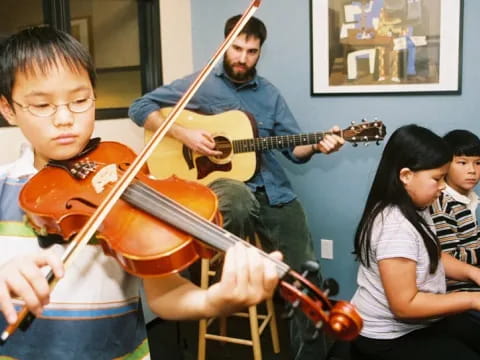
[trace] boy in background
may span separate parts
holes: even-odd
[[[431,213],[435,226],[437,236],[441,244],[442,250],[450,254],[459,260],[475,266],[480,266],[480,236],[476,213],[478,202],[478,197],[474,190],[480,178],[480,139],[474,134],[466,130],[452,130],[443,137],[453,150],[454,156],[445,179],[446,183],[446,188],[430,208]],[[475,283],[449,280],[447,284],[447,291],[480,291],[480,287]]]

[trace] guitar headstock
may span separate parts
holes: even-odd
[[[355,147],[358,142],[363,142],[367,143],[373,141],[378,145],[381,140],[383,140],[386,134],[386,128],[382,121],[375,120],[377,121],[368,122],[362,119],[362,122],[358,124],[352,123],[350,126],[342,130],[344,139],[352,143]]]

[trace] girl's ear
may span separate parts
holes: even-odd
[[[413,171],[408,168],[402,168],[399,173],[399,177],[401,182],[405,185],[407,185],[410,181],[413,175]]]
[[[0,113],[6,120],[10,125],[17,125],[16,122],[16,116],[12,108],[4,96],[0,96]]]

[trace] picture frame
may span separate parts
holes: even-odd
[[[94,59],[93,46],[93,36],[91,26],[91,22],[90,17],[81,17],[79,18],[72,18],[70,22],[71,30],[71,35],[81,43],[89,52]]]
[[[70,19],[70,34],[84,46],[88,50],[92,57],[94,56],[93,52],[94,48],[93,43],[93,34],[92,30],[91,17],[87,16],[88,17],[82,17],[74,18]],[[18,27],[18,31],[26,29],[33,26],[46,26],[44,23],[40,24],[32,24],[22,25]]]
[[[380,94],[461,94],[461,51],[463,0],[310,0],[311,56],[311,96],[319,95]]]

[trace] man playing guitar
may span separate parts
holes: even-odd
[[[266,250],[279,249],[284,254],[286,262],[295,270],[300,271],[302,264],[309,260],[315,260],[312,241],[304,211],[273,151],[262,151],[262,159],[259,171],[246,183],[231,179],[218,179],[209,185],[219,197],[219,208],[224,218],[224,227],[231,232],[243,238],[250,236],[255,232],[260,235]],[[260,137],[296,134],[300,133],[300,128],[279,91],[268,81],[257,74],[256,65],[260,57],[261,47],[266,37],[266,27],[259,19],[252,17],[224,56],[223,65],[219,66],[210,74],[187,106],[191,110],[207,114],[217,114],[234,109],[242,110],[252,115],[256,122]],[[131,106],[129,114],[133,121],[149,130],[156,130],[164,119],[159,110],[175,104],[197,75],[193,74],[165,86],[160,87],[138,99]],[[326,351],[326,345],[323,336],[319,336],[315,342],[304,343],[308,321],[299,311],[290,322],[291,329],[292,357],[297,360],[324,359]],[[174,123],[169,132],[169,136],[174,137],[195,152],[206,155],[221,155],[216,149],[212,134],[205,130],[188,128]],[[345,142],[339,135],[326,135],[319,143],[296,146],[292,149],[284,149],[280,152],[293,163],[305,163],[316,153],[328,154],[338,150]],[[227,20],[225,27],[225,36],[229,33],[240,17],[235,16]],[[320,284],[320,275],[314,281]],[[331,130],[335,132],[340,128],[335,127]]]

